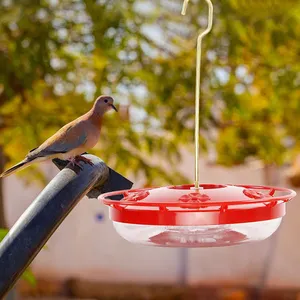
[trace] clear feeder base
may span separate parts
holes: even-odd
[[[272,220],[257,222],[219,225],[195,226],[162,226],[140,225],[131,224],[116,222],[112,222],[117,232],[125,239],[130,242],[139,244],[166,247],[185,247],[189,248],[206,247],[217,247],[235,245],[247,242],[261,241],[269,237],[277,230],[280,225],[282,218],[278,218]]]

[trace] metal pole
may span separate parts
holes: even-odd
[[[179,278],[178,280],[180,285],[184,287],[188,284],[188,253],[189,253],[187,248],[179,248]]]
[[[92,160],[93,166],[80,162],[81,169],[77,166],[73,167],[70,163],[55,176],[55,177],[38,196],[18,220],[11,229],[0,245],[0,300],[12,288],[15,283],[61,223],[80,200],[83,197],[95,186],[109,186],[110,191],[117,190],[126,186],[129,190],[132,186],[132,182],[123,177],[119,174],[108,168],[102,160],[95,156],[86,154],[86,157]],[[112,172],[114,176],[112,183],[109,177]],[[16,199],[16,201],[22,201],[22,199]]]

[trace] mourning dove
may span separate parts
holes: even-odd
[[[1,174],[0,177],[5,177],[34,163],[43,161],[55,158],[66,159],[70,160],[74,165],[78,165],[78,161],[83,161],[87,163],[92,164],[90,160],[80,155],[86,151],[86,150],[94,147],[98,141],[100,135],[100,131],[104,114],[111,109],[117,110],[113,103],[114,101],[112,97],[108,96],[99,96],[96,100],[91,110],[85,114],[64,126],[37,148],[32,149],[27,155],[24,160],[15,165]]]

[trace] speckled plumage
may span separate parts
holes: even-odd
[[[114,101],[112,97],[108,96],[99,96],[96,100],[91,110],[82,116],[67,124],[54,134],[38,147],[30,151],[26,156],[24,160],[1,174],[0,177],[5,177],[34,163],[39,161],[43,161],[54,158],[69,159],[74,163],[75,158],[86,161],[88,160],[78,157],[83,153],[89,149],[93,148],[99,140],[103,116],[108,110],[113,109],[117,111],[113,103]]]

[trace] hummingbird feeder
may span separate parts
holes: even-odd
[[[201,43],[203,37],[212,29],[213,13],[213,6],[210,0],[205,0],[208,5],[208,27],[198,36],[197,43],[195,120],[195,183],[191,185],[172,186],[118,191],[102,194],[99,198],[105,205],[109,206],[110,217],[117,232],[124,238],[130,242],[165,247],[216,247],[234,245],[248,242],[261,241],[271,236],[278,228],[286,211],[286,203],[297,195],[293,190],[285,188],[264,186],[221,184],[199,184],[199,130],[200,96]],[[189,0],[185,0],[181,14],[185,15],[186,10]]]

